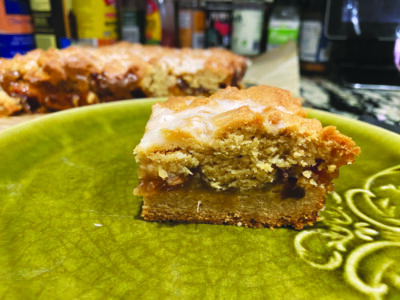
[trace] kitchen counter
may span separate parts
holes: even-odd
[[[302,77],[300,86],[301,90],[300,93],[304,100],[303,106],[310,107],[342,115],[360,120],[400,133],[400,91],[363,90],[346,88],[331,81],[326,79],[315,77]]]

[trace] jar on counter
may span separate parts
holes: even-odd
[[[21,0],[15,1],[11,5],[4,0],[0,0],[0,57],[12,58],[17,53],[23,54],[35,48],[33,32],[32,20],[29,9],[29,4],[25,1]]]
[[[260,54],[261,50],[261,41],[262,37],[265,6],[264,0],[235,0],[233,3],[233,21],[232,44],[231,48],[233,52],[243,55],[247,55],[251,56]]]
[[[204,48],[205,44],[205,12],[201,5],[201,0],[181,0],[179,4],[179,43],[180,47]]]
[[[52,47],[64,48],[70,46],[73,42],[72,37],[77,38],[77,32],[73,37],[71,32],[72,25],[69,18],[72,8],[72,1],[46,0],[30,0],[30,4],[34,28],[34,35],[36,47],[46,50]],[[74,29],[76,29],[76,20],[74,20]]]
[[[80,1],[82,0],[72,0],[72,10],[76,20],[78,39],[78,43],[96,46],[110,45],[116,42],[118,38],[118,26],[116,5],[115,0],[106,1],[98,0]]]
[[[299,43],[300,63],[300,68],[302,72],[322,73],[326,71],[329,59],[330,44],[324,33],[324,19],[326,4],[326,0],[309,0],[302,17]]]
[[[176,45],[175,32],[175,4],[173,0],[147,0],[146,17],[146,44],[156,44],[170,47],[174,47]]]
[[[205,43],[206,47],[221,47],[225,48],[230,49],[231,45],[232,14],[232,1],[206,1],[206,36]]]
[[[120,28],[120,36],[122,40],[128,41],[134,43],[145,43],[145,33],[146,11],[146,2],[142,0],[120,0],[118,1]]]
[[[271,50],[280,46],[286,43],[291,40],[297,42],[299,32],[300,24],[300,14],[298,4],[298,0],[276,0],[274,7],[271,14],[268,27],[268,31],[267,50]]]

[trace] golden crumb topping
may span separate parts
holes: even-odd
[[[154,105],[152,115],[147,125],[145,134],[138,148],[142,150],[159,147],[172,149],[194,141],[205,144],[211,143],[213,139],[242,126],[253,124],[274,134],[278,134],[285,130],[295,130],[305,135],[312,135],[323,130],[319,121],[305,118],[306,112],[301,106],[299,99],[292,97],[288,91],[270,86],[258,86],[243,90],[232,87],[222,90],[207,98],[185,97],[171,97],[165,102]]]

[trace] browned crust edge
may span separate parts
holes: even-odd
[[[161,222],[168,222],[205,224],[222,225],[233,225],[251,228],[263,228],[267,227],[271,229],[282,227],[292,227],[297,230],[301,230],[305,226],[312,226],[315,222],[320,220],[318,215],[318,211],[314,211],[306,215],[284,216],[271,220],[267,220],[263,221],[259,220],[240,217],[234,217],[230,214],[220,218],[212,218],[212,216],[199,218],[193,218],[189,216],[187,218],[160,214],[154,210],[146,210],[146,212],[142,212],[142,216],[146,221]],[[323,206],[325,201],[321,201],[321,209]]]

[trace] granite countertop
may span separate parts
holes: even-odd
[[[304,100],[303,106],[310,107],[342,115],[364,121],[387,129],[395,132],[400,133],[400,91],[363,90],[346,88],[327,79],[315,77],[301,77],[301,88],[300,93]]]

